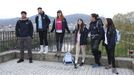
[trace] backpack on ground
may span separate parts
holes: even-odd
[[[65,64],[73,64],[74,60],[74,59],[71,53],[70,52],[66,52],[64,55],[63,62]]]

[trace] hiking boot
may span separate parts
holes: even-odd
[[[83,61],[81,64],[80,62],[80,66],[83,66],[84,65]]]
[[[24,61],[24,59],[20,59],[16,62],[19,63],[20,63]]]
[[[29,63],[33,63],[32,59],[29,59]]]
[[[101,66],[102,65],[94,64],[93,63],[92,68],[97,68]]]
[[[78,64],[75,63],[74,66],[75,70],[76,69],[78,68]]]

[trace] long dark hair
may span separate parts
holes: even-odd
[[[107,28],[112,28],[116,29],[112,19],[110,18],[106,18],[107,22]]]
[[[80,18],[77,20],[77,25],[76,30],[80,31],[81,32],[83,30],[84,26],[85,25],[83,20]],[[80,25],[79,26],[78,21],[82,21],[82,24]],[[80,28],[80,26],[81,26],[81,27]]]

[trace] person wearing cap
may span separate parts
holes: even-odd
[[[28,50],[29,62],[30,63],[32,63],[32,56],[31,45],[33,33],[33,25],[31,21],[31,19],[30,21],[27,17],[27,15],[26,11],[22,11],[21,14],[21,18],[17,21],[15,29],[16,35],[17,39],[18,38],[20,49],[20,59],[16,62],[19,63],[20,63],[24,61],[24,49],[27,49]]]
[[[62,48],[64,35],[65,35],[65,30],[69,31],[67,32],[70,33],[70,30],[69,30],[67,22],[64,16],[63,15],[62,11],[60,10],[57,11],[57,15],[56,19],[54,19],[52,28],[51,32],[53,32],[55,29],[56,39],[57,52],[55,56],[60,56],[61,52],[60,54]]]
[[[36,27],[36,31],[39,33],[40,45],[40,49],[39,53],[48,53],[48,45],[47,34],[49,27],[50,21],[49,17],[45,14],[41,7],[40,7],[36,10],[38,10],[38,14],[35,18]],[[45,46],[44,47],[44,45],[45,45]]]

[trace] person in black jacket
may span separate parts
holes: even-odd
[[[28,49],[29,62],[32,63],[32,57],[31,44],[33,33],[33,25],[31,21],[26,17],[27,13],[24,11],[22,11],[21,14],[22,18],[21,16],[20,20],[17,21],[15,29],[16,35],[17,39],[18,38],[21,51],[20,49],[20,59],[16,62],[19,63],[24,61],[24,50],[25,48]]]
[[[115,53],[116,39],[116,29],[113,22],[111,18],[106,18],[105,25],[105,29],[104,27],[105,31],[105,38],[103,44],[105,46],[108,58],[108,66],[104,67],[107,69],[108,69],[112,68],[112,72],[116,74],[118,74],[118,73],[115,67],[116,67],[115,64]]]
[[[41,52],[47,53],[48,51],[48,45],[47,36],[47,32],[49,28],[50,20],[46,14],[44,12],[40,6],[38,9],[38,14],[35,19],[36,26],[36,30],[39,34],[40,42],[40,49],[39,53],[43,53]],[[44,48],[44,44],[45,42],[45,46]]]
[[[56,42],[57,50],[56,56],[60,56],[61,52],[60,54],[62,48],[64,35],[65,35],[65,28],[68,32],[69,34],[70,32],[70,31],[68,27],[67,22],[64,16],[63,15],[62,11],[60,10],[57,11],[57,16],[53,23],[52,30],[51,31],[52,33],[55,29],[56,38]]]
[[[75,61],[74,68],[77,68],[78,66],[78,59],[80,51],[81,49],[82,53],[82,63],[81,61],[80,66],[84,66],[83,65],[85,61],[86,52],[85,54],[85,48],[87,44],[88,30],[86,27],[86,26],[83,21],[82,19],[78,19],[76,28],[75,29],[75,38],[76,50]]]
[[[103,29],[103,24],[101,20],[99,19],[98,21],[98,15],[93,13],[92,15],[91,13],[91,20],[89,28],[89,32],[91,33],[91,49],[95,60],[95,64],[92,65],[93,69],[94,67],[98,67],[101,66],[100,60],[101,56],[101,51],[99,49],[99,45],[103,35],[104,34]]]

